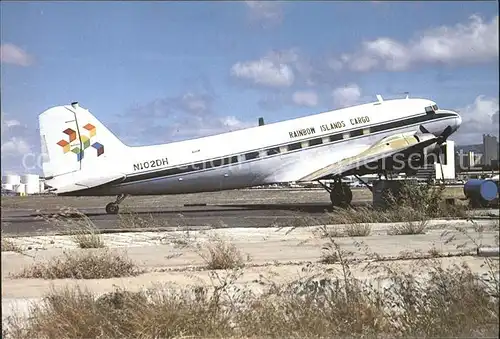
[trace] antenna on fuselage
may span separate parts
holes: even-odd
[[[406,94],[406,99],[409,99],[409,92],[404,92],[405,96]]]
[[[383,98],[382,97],[380,94],[377,94],[376,96],[379,103],[382,103],[383,102]]]

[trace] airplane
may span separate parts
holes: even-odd
[[[377,101],[269,124],[259,123],[259,126],[199,138],[156,145],[126,146],[91,113],[76,102],[47,109],[38,116],[43,158],[42,169],[48,191],[63,196],[117,196],[116,200],[106,205],[105,209],[108,214],[118,214],[120,203],[129,195],[166,195],[239,189],[277,183],[318,181],[328,192],[333,206],[344,206],[350,204],[352,197],[351,189],[340,180],[348,175],[380,174],[391,172],[410,172],[414,163],[421,164],[424,158],[435,151],[460,127],[462,120],[457,111],[440,109],[434,101],[418,98],[404,98],[385,100],[377,94]],[[334,179],[330,187],[321,181]]]

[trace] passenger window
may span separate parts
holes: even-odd
[[[299,149],[301,149],[301,143],[299,142],[297,143],[295,143],[288,145],[288,150],[291,151]]]
[[[360,130],[351,131],[350,133],[350,137],[354,137],[361,136],[363,134],[363,130],[360,129]]]
[[[256,151],[254,152],[253,152],[245,154],[245,158],[246,160],[250,160],[258,158],[259,154],[260,153]]]
[[[267,155],[272,155],[279,154],[280,152],[280,151],[279,147],[274,147],[276,148],[268,149],[267,151]]]
[[[330,142],[338,141],[342,139],[342,134],[338,134],[330,136]]]
[[[322,138],[317,138],[309,141],[309,146],[313,146],[322,144],[323,142]]]

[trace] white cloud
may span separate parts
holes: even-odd
[[[7,128],[8,128],[15,126],[19,126],[20,124],[21,123],[17,120],[14,119],[10,120],[5,120],[4,123]]]
[[[257,121],[251,123],[239,120],[236,116],[225,116],[223,117],[217,117],[213,118],[209,117],[205,120],[200,122],[197,126],[192,126],[195,128],[189,129],[185,132],[184,136],[189,137],[201,137],[218,134],[226,132],[233,131],[245,128],[252,127],[257,125]]]
[[[457,109],[462,118],[462,122],[461,126],[451,139],[455,140],[460,144],[469,144],[482,143],[482,134],[492,134],[498,136],[499,132],[498,120],[499,104],[498,98],[489,98],[482,95],[475,98],[473,103],[462,108]]]
[[[283,12],[282,8],[281,3],[272,1],[245,1],[246,6],[249,10],[250,19],[264,27],[274,26],[281,23],[283,19]]]
[[[21,48],[13,44],[8,43],[0,45],[0,57],[1,63],[11,64],[21,66],[25,66],[23,67],[30,66],[33,62],[33,57],[31,56],[25,51]]]
[[[239,62],[233,65],[231,69],[231,75],[238,78],[253,82],[254,84],[267,86],[270,87],[288,87],[292,85],[295,79],[293,70],[289,65],[273,60],[269,57],[264,57],[257,61]]]
[[[2,142],[1,151],[2,155],[22,155],[27,153],[31,151],[31,147],[29,144],[25,139],[17,137],[11,137],[7,142],[3,143]]]
[[[391,71],[400,71],[408,69],[410,66],[421,63],[442,63],[454,65],[492,61],[498,59],[498,15],[487,22],[477,15],[472,15],[466,24],[459,23],[453,26],[442,26],[424,31],[417,37],[405,43],[387,37],[383,37],[363,43],[360,50],[351,54],[344,54],[339,58],[332,58],[329,62],[330,67],[335,70],[339,70],[346,66],[350,70],[362,72],[377,69],[383,69]]]
[[[312,91],[297,91],[293,93],[292,98],[293,103],[299,106],[313,107],[317,105],[318,101],[318,97],[316,93]]]
[[[337,88],[332,91],[333,100],[335,106],[340,107],[346,107],[354,105],[358,102],[361,96],[361,91],[358,85],[354,84],[349,84],[349,85],[342,87]]]
[[[342,69],[343,65],[342,61],[338,60],[334,58],[332,58],[328,60],[327,63],[330,68],[335,71],[339,71]]]
[[[337,81],[331,74],[327,60],[323,57],[311,57],[300,51],[301,50],[295,47],[290,49],[270,51],[259,59],[236,63],[231,69],[231,76],[249,81],[255,85],[259,85],[264,87],[285,88],[295,85],[312,88],[310,87],[326,86],[331,89],[333,84]]]
[[[9,114],[1,111],[1,156],[2,164],[1,169],[4,174],[7,171],[18,173],[26,173],[34,171],[41,174],[41,167],[38,161],[41,157],[40,150],[40,138],[34,123],[31,119],[32,124],[27,124],[22,122],[15,118],[23,115],[19,113],[13,114]]]
[[[217,115],[213,110],[214,95],[196,91],[189,91],[179,95],[158,99],[142,105],[138,105],[122,116],[127,119],[115,126],[118,136],[131,145],[141,145],[183,140],[211,135],[257,125],[257,121],[251,123],[240,120],[234,116]],[[126,126],[133,124],[136,132],[133,136],[128,131]]]
[[[18,120],[12,119],[6,119],[4,118],[4,114],[2,111],[1,131],[3,136],[4,131],[6,131],[16,126],[20,126],[21,124]]]
[[[207,99],[201,96],[196,95],[190,92],[184,95],[183,95],[181,100],[184,105],[185,105],[185,109],[191,112],[196,113],[203,113],[207,111],[209,103]]]

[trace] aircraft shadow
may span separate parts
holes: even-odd
[[[329,203],[278,203],[276,204],[221,204],[213,205],[193,204],[170,210],[154,210],[150,209],[126,211],[120,211],[121,215],[133,214],[134,215],[163,215],[186,214],[203,214],[208,216],[216,214],[232,212],[253,211],[283,211],[300,212],[314,214],[329,212],[334,211]],[[94,217],[108,215],[103,211],[89,212],[81,211],[88,217]],[[64,217],[77,218],[82,216],[76,213],[64,214]],[[352,206],[357,206],[368,205],[368,202],[354,202]],[[58,213],[42,213],[45,215],[55,215]],[[32,214],[33,217],[41,215],[39,214]]]

